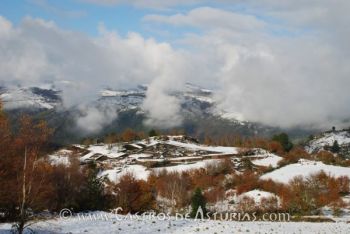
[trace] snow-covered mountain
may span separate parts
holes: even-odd
[[[61,92],[49,86],[42,86],[40,87],[0,87],[0,97],[6,109],[19,109],[23,108],[42,109],[53,109],[62,104]],[[133,89],[112,89],[110,88],[102,89],[98,95],[96,100],[92,100],[89,105],[102,106],[110,106],[119,112],[137,109],[142,110],[142,104],[146,98],[147,86],[145,85],[141,85]],[[203,114],[215,114],[220,112],[215,111],[213,107],[215,103],[213,96],[213,91],[190,84],[186,84],[185,90],[172,93],[171,95],[176,96],[181,102],[183,111],[192,112]]]
[[[101,89],[99,93],[95,94],[91,94],[91,97],[97,96],[82,106],[78,105],[68,108],[63,108],[63,93],[49,85],[42,85],[37,87],[4,87],[0,88],[0,98],[4,103],[5,110],[11,112],[13,116],[17,116],[21,113],[26,112],[37,114],[44,118],[56,129],[55,133],[59,139],[64,138],[66,143],[72,143],[72,140],[79,140],[85,132],[72,130],[78,126],[77,119],[82,118],[86,118],[79,125],[86,125],[86,123],[91,117],[87,115],[89,110],[100,114],[107,113],[106,118],[101,118],[99,125],[103,126],[96,132],[92,132],[96,135],[102,135],[110,132],[112,129],[122,131],[127,128],[132,128],[138,130],[148,130],[149,126],[144,125],[145,119],[148,119],[147,112],[143,110],[143,104],[147,94],[147,85],[141,85],[132,89],[119,89],[107,88]],[[254,123],[236,118],[237,114],[228,112],[219,108],[215,100],[215,92],[192,84],[186,84],[184,90],[175,92],[170,94],[178,99],[181,106],[179,114],[183,117],[182,125],[177,128],[185,130],[187,134],[194,135],[204,138],[205,135],[212,135],[238,134],[244,136],[269,136],[282,130],[276,127],[267,126],[259,123]],[[290,133],[297,136],[306,135],[298,130]],[[108,122],[103,120],[108,118]],[[159,126],[152,126],[156,128]]]
[[[216,115],[215,106],[215,102],[213,96],[213,91],[201,88],[197,86],[190,84],[186,84],[185,89],[182,91],[174,92],[170,95],[174,96],[180,100],[181,106],[181,110],[184,114],[201,115]],[[113,106],[119,111],[126,111],[136,109],[142,112],[142,105],[146,97],[147,87],[146,85],[141,85],[134,89],[121,90],[111,89],[105,89],[100,92],[100,97],[96,103],[96,105],[106,105]]]
[[[60,105],[61,105],[61,92],[57,90],[47,87],[0,87],[0,100],[3,102],[6,109],[18,109],[22,108],[43,109],[53,109]]]

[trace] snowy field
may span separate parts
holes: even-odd
[[[288,165],[261,176],[261,179],[271,179],[278,182],[284,183],[288,183],[292,179],[297,176],[303,176],[304,178],[312,174],[319,173],[322,169],[326,173],[336,177],[345,176],[350,176],[350,168],[348,167],[335,166],[331,165],[327,165],[321,162],[317,161],[312,161],[304,159],[300,159],[298,163]]]
[[[227,221],[173,220],[170,222],[167,220],[148,219],[140,220],[119,220],[115,216],[106,220],[83,220],[76,217],[65,220],[58,219],[39,222],[30,227],[37,233],[112,233],[139,234],[170,233],[179,233],[183,234],[200,233],[211,234],[218,233],[274,233],[278,234],[289,233],[311,233],[309,234],[320,233],[345,234],[350,233],[350,225],[345,223],[322,223],[292,222],[243,222]],[[0,233],[10,233],[11,224],[0,224]],[[117,216],[121,219],[127,216]]]
[[[254,155],[254,157],[258,157],[260,158],[252,161],[255,165],[262,166],[266,166],[266,167],[270,166],[274,168],[276,168],[278,166],[278,162],[282,160],[283,158],[274,154],[270,153],[267,152],[266,154],[258,155]]]
[[[130,174],[134,175],[136,179],[141,180],[147,180],[148,176],[150,175],[152,171],[157,172],[163,172],[161,171],[165,170],[168,172],[179,172],[179,173],[187,171],[196,169],[205,168],[207,165],[219,162],[221,160],[214,159],[210,159],[212,160],[205,160],[193,163],[187,164],[182,164],[174,166],[162,167],[155,168],[149,169],[144,166],[140,165],[125,165],[125,167],[119,168],[115,168],[108,170],[104,170],[101,174],[100,172],[99,176],[107,176],[107,177],[110,181],[117,182],[123,176],[130,173]]]

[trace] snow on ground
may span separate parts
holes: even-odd
[[[148,158],[152,156],[152,154],[147,154],[142,153],[138,154],[132,154],[127,157],[137,159],[140,158]]]
[[[228,112],[221,110],[216,110],[216,114],[220,117],[226,120],[228,120],[233,121],[241,125],[245,125],[246,123],[242,114],[233,112]]]
[[[48,159],[51,165],[56,165],[54,166],[60,165],[64,165],[69,166],[70,164],[69,158],[68,156],[64,156],[53,154],[55,155],[50,155],[49,154]]]
[[[302,233],[309,234],[320,233],[345,234],[350,233],[350,225],[345,223],[323,223],[293,222],[240,222],[234,221],[194,220],[176,220],[172,219],[170,223],[168,219],[162,220],[155,218],[132,219],[125,216],[116,216],[109,213],[99,212],[93,212],[97,219],[73,217],[65,220],[59,218],[45,221],[41,221],[29,227],[36,233],[92,233],[96,234],[113,233],[140,234],[168,233],[181,234],[185,234],[201,233],[206,234],[221,233],[225,234],[238,233],[269,233],[273,234],[288,233]],[[11,224],[0,224],[0,233],[10,233]]]
[[[165,142],[163,142],[167,144],[194,150],[199,150],[216,152],[220,153],[231,154],[237,154],[238,152],[238,148],[234,147],[230,147],[214,146],[198,145],[200,144],[186,143],[180,142],[178,141],[170,140]]]
[[[202,102],[206,102],[212,104],[215,102],[211,97],[199,96],[187,93],[188,94],[184,94],[185,97],[196,99]]]
[[[310,153],[318,151],[322,149],[323,149],[324,146],[332,146],[335,141],[337,141],[339,145],[348,144],[350,143],[350,133],[347,131],[342,131],[338,132],[332,132],[324,133],[324,135],[320,138],[310,141],[309,145],[306,148],[306,150]]]
[[[4,93],[0,94],[0,99],[2,99],[5,103],[5,108],[10,109],[22,108],[29,107],[34,107],[48,109],[53,109],[57,104],[58,103],[54,103],[47,100],[43,97],[39,95],[34,94],[29,88],[20,88],[18,89],[14,88],[10,88]]]
[[[100,176],[107,176],[107,178],[111,181],[116,182],[124,175],[128,173],[132,173],[135,177],[136,179],[143,180],[147,180],[148,177],[151,172],[163,172],[161,171],[165,170],[168,172],[179,172],[179,173],[191,170],[203,168],[210,164],[219,162],[221,160],[219,159],[209,159],[211,160],[206,160],[200,161],[193,163],[181,164],[173,166],[160,167],[147,169],[145,166],[139,165],[126,165],[123,167],[118,167],[111,169],[102,171],[99,175]],[[162,159],[155,159],[155,161],[164,160]],[[150,161],[152,160],[148,159],[144,161]]]
[[[255,204],[259,205],[260,203],[261,205],[261,201],[263,198],[267,199],[273,197],[275,197],[279,200],[277,201],[281,200],[274,194],[269,192],[263,191],[256,189],[255,190],[249,191],[241,194],[237,197],[236,201],[238,202],[245,197],[249,197],[253,199],[254,199]]]
[[[339,166],[327,165],[321,162],[317,161],[313,161],[302,159],[300,159],[298,163],[288,165],[281,168],[275,170],[260,177],[262,179],[271,179],[278,182],[284,183],[288,183],[292,179],[297,176],[301,176],[306,177],[310,175],[321,171],[322,169],[326,173],[332,175],[336,177],[345,176],[350,176],[350,167],[343,167]]]
[[[167,160],[163,158],[159,158],[157,159],[139,159],[136,161],[141,162],[163,162]]]
[[[107,176],[108,179],[113,182],[117,182],[122,176],[128,173],[130,173],[134,175],[136,179],[143,180],[147,180],[149,174],[153,171],[157,173],[158,172],[163,172],[161,171],[165,170],[168,172],[179,172],[179,173],[187,171],[201,168],[205,168],[208,164],[215,163],[216,163],[221,160],[219,159],[209,159],[211,160],[206,160],[195,162],[196,163],[180,164],[175,166],[171,166],[152,168],[148,169],[144,166],[140,165],[126,165],[123,167],[118,167],[111,169],[102,171],[99,175],[100,176]],[[165,159],[156,159],[152,160],[148,159],[144,161],[162,161]],[[143,160],[138,160],[141,161]]]
[[[260,158],[252,161],[255,165],[260,166],[266,166],[266,167],[270,166],[274,167],[274,168],[278,166],[278,162],[283,159],[283,158],[274,154],[268,153],[264,155],[254,155],[254,157],[258,157]]]
[[[48,161],[49,161],[51,165],[64,165],[68,166],[70,165],[70,161],[69,158],[72,153],[72,151],[64,149],[62,149],[50,155],[48,155]]]
[[[136,179],[141,180],[147,180],[148,176],[149,176],[150,172],[147,168],[141,165],[125,165],[125,167],[121,167],[108,170],[105,170],[100,173],[99,176],[107,176],[108,179],[113,182],[118,182],[119,178],[129,173],[133,174]]]
[[[200,161],[193,163],[186,164],[182,164],[174,166],[163,167],[153,168],[152,170],[156,172],[160,172],[164,170],[168,171],[169,172],[182,172],[197,169],[201,168],[205,168],[208,164],[215,163],[216,163],[221,160],[217,159],[212,159],[210,160],[206,160]]]
[[[106,144],[102,144],[100,145],[92,145],[87,148],[88,152],[89,150],[90,152],[82,157],[81,158],[82,161],[86,160],[93,156],[93,155],[98,154],[104,155],[110,158],[117,158],[124,155],[125,153],[120,152],[121,148],[117,145],[112,145],[112,147],[110,147]]]

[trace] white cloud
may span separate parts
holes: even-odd
[[[171,7],[179,5],[187,5],[191,4],[198,3],[201,1],[199,0],[146,0],[148,1],[140,0],[80,0],[80,1],[101,5],[108,5],[129,4],[133,5],[137,7],[154,8],[158,9]]]
[[[177,14],[169,16],[161,15],[148,15],[144,17],[144,21],[149,22],[170,24],[176,26],[192,26],[206,29],[219,28],[227,28],[233,30],[244,30],[242,31],[261,30],[265,25],[264,21],[258,20],[253,16],[251,15],[237,13],[214,8],[210,7],[200,7],[194,9],[190,11],[186,14]]]
[[[76,119],[77,127],[81,129],[86,133],[95,133],[99,131],[113,121],[117,116],[117,112],[110,107],[106,106],[100,107],[82,105],[78,107],[80,112]]]
[[[160,86],[156,89],[152,88],[154,79],[159,83],[169,81],[167,74],[172,74],[172,77],[180,77],[185,79],[177,70],[172,68],[172,64],[180,64],[183,59],[182,52],[176,51],[167,43],[159,43],[152,39],[145,39],[137,33],[131,33],[124,38],[120,37],[116,32],[111,32],[100,26],[101,35],[96,38],[91,38],[83,34],[63,30],[57,27],[54,23],[28,17],[24,19],[18,27],[13,27],[5,18],[0,18],[0,25],[5,25],[0,35],[0,80],[3,82],[27,86],[49,81],[63,90],[64,104],[68,107],[81,104],[95,99],[101,88],[106,86],[118,88],[123,87],[134,87],[139,84],[151,83],[150,89],[163,94],[164,101],[161,103],[170,108],[167,117],[176,115],[177,108],[170,106],[177,102],[166,97],[166,91],[157,89],[166,87]],[[162,122],[162,116],[158,116],[157,107],[153,107],[151,103],[158,104],[160,96],[154,95],[149,91],[146,100],[145,111],[149,112],[150,117]],[[79,126],[86,126],[86,120],[96,119],[105,121],[110,120],[104,111],[100,111],[101,117],[96,117],[97,111],[88,109],[86,116],[79,120]],[[181,88],[180,78],[178,80],[176,88]],[[153,102],[153,97],[157,97],[157,102]]]

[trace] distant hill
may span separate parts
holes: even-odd
[[[78,129],[76,120],[84,115],[84,110],[78,106],[68,108],[64,108],[62,102],[62,92],[51,87],[42,85],[38,87],[2,87],[0,90],[0,98],[4,103],[5,109],[13,120],[16,120],[21,114],[26,113],[36,117],[46,119],[55,130],[54,141],[57,143],[75,143],[80,141],[83,137],[90,136],[98,137],[111,132],[121,132],[127,128],[131,128],[138,131],[148,131],[152,128],[144,124],[147,116],[141,105],[145,99],[147,90],[147,85],[139,86],[133,89],[117,89],[107,88],[100,91],[98,98],[88,103],[84,108],[93,108],[102,114],[107,109],[116,113],[114,117],[100,129],[94,133],[82,131]],[[183,130],[187,134],[195,136],[202,140],[207,134],[214,138],[228,134],[235,134],[243,136],[258,136],[269,137],[278,132],[285,131],[293,138],[298,138],[307,136],[313,131],[302,129],[282,129],[275,127],[253,122],[239,120],[235,118],[235,114],[218,109],[214,99],[214,92],[210,90],[202,88],[192,84],[187,84],[184,91],[171,93],[181,102],[181,115],[183,119],[182,125],[175,128]]]

